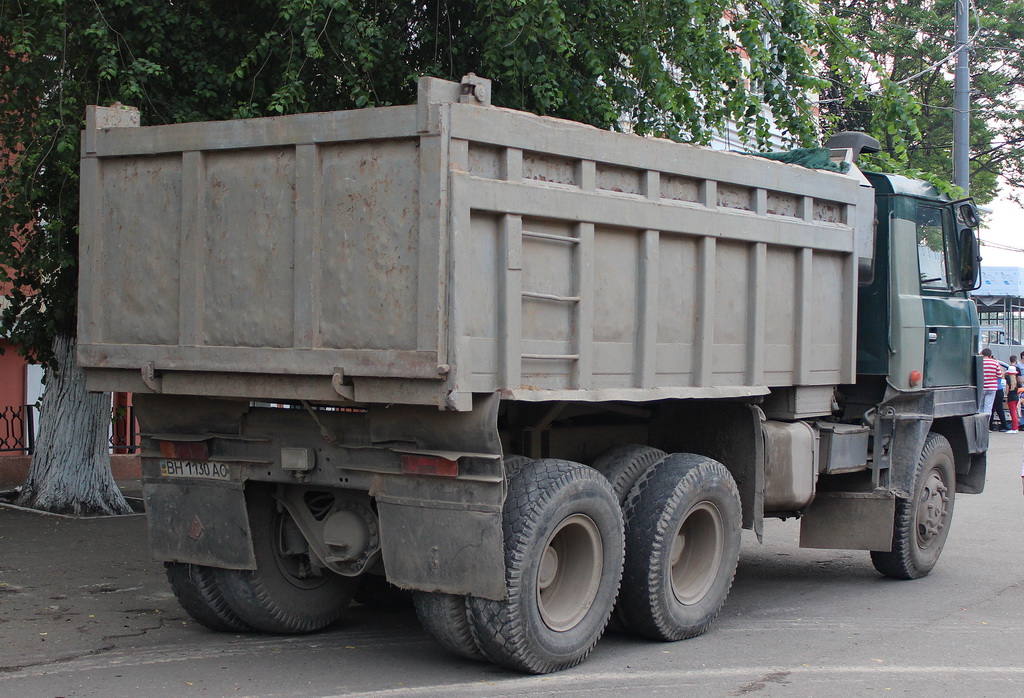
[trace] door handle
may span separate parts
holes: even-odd
[[[934,328],[928,328],[928,344],[936,344],[938,341],[938,331]]]

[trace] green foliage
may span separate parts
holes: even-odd
[[[844,96],[843,102],[824,102],[824,116],[840,130],[868,130],[885,145],[886,154],[869,159],[876,167],[928,180],[950,195],[959,195],[959,189],[952,186],[953,78],[955,62],[942,63],[956,48],[953,17],[955,0],[909,0],[898,2],[876,2],[865,0],[827,0],[821,3],[821,11],[842,19],[848,29],[851,43],[862,46],[873,59],[872,65],[844,60],[828,62],[828,69],[841,78],[823,97]],[[1024,113],[1018,90],[1024,85],[1024,3],[1020,0],[974,0],[969,33],[975,38],[971,48],[971,195],[984,204],[997,194],[1000,177],[1013,186],[1024,186],[1024,137],[1021,129]],[[860,72],[865,83],[873,76],[882,76],[899,85],[904,105],[913,108],[917,129],[904,128],[899,113],[875,99],[849,93],[843,85],[851,82],[850,71]]]
[[[79,137],[85,105],[119,102],[140,107],[145,125],[412,103],[419,75],[458,79],[468,71],[493,79],[495,104],[577,120],[601,127],[705,143],[729,120],[736,121],[742,138],[765,147],[774,124],[791,135],[795,145],[814,145],[820,125],[811,96],[834,83],[845,101],[863,105],[873,132],[890,132],[892,151],[898,157],[918,135],[903,91],[885,89],[880,97],[868,97],[866,75],[855,66],[869,65],[870,56],[846,38],[848,19],[816,11],[808,0],[601,0],[429,0],[396,4],[333,0],[0,0],[0,141],[19,154],[4,175],[0,203],[0,230],[19,231],[14,237],[0,236],[0,266],[6,265],[14,289],[0,329],[39,359],[49,359],[49,340],[57,331],[72,331],[75,318]],[[818,76],[827,66],[829,83]]]

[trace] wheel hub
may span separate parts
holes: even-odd
[[[545,550],[542,557],[538,579],[538,586],[542,591],[547,589],[555,579],[558,571],[559,560],[557,551],[549,545]]]
[[[671,566],[675,567],[679,562],[686,544],[682,528],[673,540],[670,558]]]
[[[601,535],[596,523],[585,514],[573,514],[559,523],[545,545],[537,571],[537,605],[543,622],[552,630],[560,632],[572,629],[585,617],[596,598],[601,579],[603,564],[603,552]]]
[[[948,508],[948,488],[941,476],[939,470],[933,468],[928,474],[921,491],[921,499],[917,512],[916,528],[919,547],[926,548],[933,543],[944,527]]]
[[[721,513],[712,502],[701,502],[692,508],[683,519],[677,532],[673,538],[670,553],[671,566],[670,573],[672,591],[677,601],[684,605],[692,605],[700,601],[707,593],[717,577],[721,566],[725,539],[725,529]]]

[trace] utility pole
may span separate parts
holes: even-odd
[[[969,192],[969,129],[970,107],[970,82],[968,45],[969,27],[969,3],[973,0],[955,0],[955,32],[957,55],[955,71],[953,117],[953,174],[954,184],[960,187],[966,196]]]

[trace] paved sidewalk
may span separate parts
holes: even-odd
[[[178,605],[164,577],[162,564],[150,559],[144,515],[77,519],[48,515],[0,506],[0,638],[0,671],[54,662],[120,648],[144,646],[186,632],[192,622]]]

